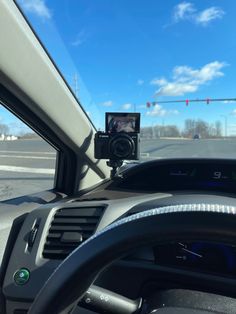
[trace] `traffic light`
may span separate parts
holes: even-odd
[[[147,108],[150,108],[151,107],[151,103],[149,102],[146,103]]]
[[[190,105],[189,104],[189,100],[187,98],[186,102],[186,106]]]

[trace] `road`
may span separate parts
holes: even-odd
[[[16,141],[0,141],[0,200],[4,200],[53,188],[56,157],[56,151],[45,142],[41,140],[18,140]],[[153,139],[151,140],[141,140],[141,159],[144,160],[168,158],[179,158],[183,157],[196,158],[206,157],[213,158],[232,158],[236,159],[236,140],[228,139],[222,139],[208,140],[202,139],[198,140],[184,139]]]
[[[44,141],[40,140],[19,140],[15,141],[0,141],[0,200],[4,200],[49,189],[53,188],[56,157],[56,151],[48,144]]]
[[[191,158],[231,158],[236,159],[236,140],[232,139],[173,139],[155,139],[149,140],[141,141],[141,155],[142,159],[151,159],[155,158],[159,159],[166,158],[184,158],[182,157]]]

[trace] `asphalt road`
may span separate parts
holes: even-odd
[[[56,152],[52,147],[42,140],[19,140],[15,141],[0,141],[0,200],[4,200],[53,188],[56,157]],[[196,158],[206,157],[213,158],[232,158],[236,159],[236,140],[228,139],[205,140],[205,139],[196,140],[186,139],[150,139],[152,140],[141,140],[141,160],[169,158],[179,158],[183,157]]]
[[[54,183],[54,179],[56,156],[56,151],[48,144],[44,141],[40,140],[18,140],[16,141],[0,141],[0,201],[28,194],[34,193],[52,188]]]
[[[236,159],[236,140],[232,139],[169,139],[155,139],[149,140],[141,141],[141,159],[151,159],[155,158],[159,159],[166,158],[216,158],[231,158]]]

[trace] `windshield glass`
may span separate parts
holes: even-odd
[[[235,86],[236,60],[235,20],[236,1],[230,0],[220,1],[216,0],[194,1],[121,0],[117,1],[99,0],[92,1],[84,0],[18,0],[17,3],[30,23],[73,91],[79,102],[98,130],[105,130],[105,112],[141,112],[141,160],[147,160],[157,158],[193,157],[236,158],[236,99]]]

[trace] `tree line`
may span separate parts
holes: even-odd
[[[17,134],[18,139],[19,138],[26,139],[34,139],[39,138],[39,135],[32,131],[33,132],[23,132],[19,134]],[[3,136],[14,135],[16,134],[12,134],[8,125],[3,123],[0,123],[0,138],[3,134]]]
[[[200,119],[196,120],[192,119],[186,119],[184,123],[184,127],[182,129],[174,125],[155,125],[141,128],[141,138],[147,138],[170,137],[178,137],[193,138],[197,134],[202,138],[217,138],[222,137],[222,125],[221,121],[216,121],[213,123],[209,123],[205,121]]]
[[[8,135],[9,133],[9,129],[8,125],[1,123],[0,124],[0,135]]]

